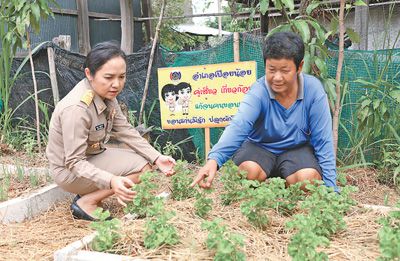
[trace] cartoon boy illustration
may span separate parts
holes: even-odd
[[[178,96],[177,95],[177,86],[176,86],[173,84],[166,84],[166,85],[162,87],[161,94],[162,98],[166,104],[169,109],[171,113],[174,113],[176,111],[177,105]]]
[[[185,115],[189,115],[189,104],[191,96],[192,88],[190,84],[185,82],[180,82],[176,87],[176,88],[178,95],[178,99],[177,101],[180,106],[182,106],[182,114]]]

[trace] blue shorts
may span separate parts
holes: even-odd
[[[268,178],[276,177],[280,177],[285,179],[292,174],[301,169],[308,168],[312,168],[317,170],[321,176],[322,171],[314,154],[314,149],[308,144],[288,150],[280,155],[276,155],[265,149],[259,145],[246,140],[232,157],[233,162],[238,166],[245,161],[252,161],[258,163],[267,175]]]

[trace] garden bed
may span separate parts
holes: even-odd
[[[19,224],[0,225],[0,234],[9,236],[0,238],[0,256],[6,260],[25,260],[27,256],[34,260],[53,260],[53,253],[94,232],[89,227],[90,222],[73,219],[69,209],[70,201],[65,201],[56,205],[52,209],[33,219]],[[399,196],[392,188],[378,184],[373,178],[375,173],[368,168],[348,171],[353,183],[357,183],[360,190],[352,196],[358,201],[359,206],[354,207],[345,218],[348,229],[334,236],[329,248],[324,250],[329,256],[331,260],[360,260],[375,259],[379,254],[377,232],[380,226],[376,221],[383,214],[370,210],[361,209],[361,204],[382,205],[386,203],[391,206],[399,200]],[[200,228],[201,219],[194,215],[191,205],[195,199],[189,199],[185,201],[176,201],[169,199],[167,205],[168,209],[173,209],[177,215],[170,221],[177,225],[182,244],[172,247],[164,247],[154,250],[148,250],[143,247],[143,230],[144,218],[129,222],[135,226],[125,227],[123,234],[128,233],[132,239],[124,239],[118,246],[118,254],[128,254],[127,247],[129,243],[140,257],[150,258],[154,257],[166,259],[179,256],[186,260],[199,258],[212,259],[211,251],[207,250],[204,243],[206,232]],[[224,223],[228,223],[231,231],[243,234],[246,238],[246,252],[256,251],[254,247],[262,246],[253,256],[259,255],[266,259],[273,256],[280,257],[280,260],[290,260],[285,249],[290,235],[285,231],[283,226],[284,218],[273,214],[272,226],[263,233],[250,225],[240,212],[237,205],[225,207],[214,208],[207,218],[210,220],[215,217],[220,217],[225,219]],[[105,202],[104,208],[110,209],[112,215],[119,218],[124,216],[121,205],[120,207],[114,197]],[[169,191],[170,184],[169,180],[160,175],[161,189]],[[81,250],[90,250],[88,247]],[[219,187],[216,182],[215,187]]]
[[[192,198],[180,201],[170,198],[165,201],[166,211],[175,211],[175,216],[168,222],[176,228],[180,239],[178,244],[171,246],[162,246],[155,249],[146,249],[144,240],[146,219],[124,220],[119,232],[121,237],[108,252],[113,255],[104,253],[103,258],[117,258],[114,260],[124,260],[128,258],[142,259],[173,260],[210,260],[214,258],[215,251],[208,250],[206,244],[208,232],[201,228],[204,220],[196,215],[194,206],[196,199]],[[226,225],[229,232],[240,234],[244,237],[244,245],[241,249],[249,260],[291,260],[287,248],[294,232],[287,229],[285,224],[292,218],[280,214],[274,210],[268,211],[269,225],[263,229],[256,228],[248,222],[247,218],[242,215],[240,208],[240,202],[225,206],[221,203],[220,196],[222,186],[217,180],[214,185],[216,189],[207,196],[213,200],[213,208],[205,220],[223,219],[222,225]],[[383,206],[378,206],[359,202],[349,210],[344,218],[347,228],[336,233],[332,237],[328,247],[319,247],[318,251],[324,251],[330,260],[374,260],[381,256],[377,234],[381,226],[378,221],[381,217],[385,217],[391,208]],[[61,250],[56,253],[56,260],[71,260],[65,257],[69,255],[74,260],[84,260],[90,255],[87,251],[92,251],[94,233],[83,244],[73,243],[78,248],[72,249],[71,245]],[[387,195],[391,195],[391,201],[398,200],[398,195],[391,190],[384,191],[381,186],[380,191],[388,204],[389,200]],[[160,192],[171,186],[166,178],[160,177],[155,183],[162,185]],[[366,191],[361,191],[362,202],[367,202]],[[378,190],[374,190],[371,196],[376,203]],[[358,171],[351,177],[354,181],[362,172]],[[358,199],[358,192],[353,196]],[[64,251],[64,256],[59,254]]]

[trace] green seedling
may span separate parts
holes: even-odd
[[[17,164],[16,165],[17,178],[18,182],[22,183],[24,181],[25,177],[24,172],[25,174],[25,171],[23,167],[21,165]]]
[[[197,193],[196,197],[196,201],[194,205],[195,209],[195,214],[200,217],[203,218],[212,210],[212,204],[213,202],[211,198],[207,198],[208,194],[212,193],[212,190],[208,189],[210,190],[204,190],[201,192]]]
[[[196,193],[196,190],[190,187],[191,182],[192,184],[193,178],[192,172],[188,167],[188,165],[186,161],[182,161],[178,160],[176,165],[175,168],[175,175],[173,175],[171,179],[172,185],[172,198],[179,201],[194,197],[195,197]]]
[[[110,220],[105,220],[110,217],[110,212],[105,210],[104,212],[102,208],[98,208],[94,211],[93,216],[99,220],[95,221],[90,224],[90,227],[96,230],[97,234],[93,240],[92,247],[95,251],[99,251],[103,252],[112,249],[113,246],[120,237],[120,232],[119,234],[120,226],[120,220],[115,218]]]
[[[223,191],[220,195],[221,200],[223,205],[229,205],[240,200],[243,195],[243,188],[242,181],[246,179],[247,174],[243,171],[239,171],[239,168],[231,160],[224,164],[224,165],[221,169],[221,182],[223,185]]]
[[[155,195],[154,196],[154,192],[159,186],[151,180],[158,174],[154,172],[146,172],[140,176],[141,183],[135,184],[132,188],[132,190],[138,192],[133,200],[134,201],[129,202],[125,208],[124,207],[124,212],[138,215],[140,218],[148,216],[149,210],[157,199]]]
[[[29,178],[31,187],[35,188],[36,187],[39,185],[39,176],[35,170],[33,173],[30,173]]]
[[[204,221],[201,226],[203,230],[207,230],[209,233],[206,241],[207,249],[215,251],[214,261],[218,261],[233,261],[245,260],[245,254],[240,250],[244,245],[244,237],[239,234],[230,233],[225,225],[221,225],[222,220],[218,218],[211,221]]]
[[[157,214],[147,220],[145,224],[144,240],[144,244],[146,248],[150,249],[154,249],[162,245],[174,245],[179,243],[179,237],[177,233],[176,228],[172,225],[167,222],[176,214],[172,212],[166,212],[163,206],[163,201],[158,201],[154,206],[152,211]]]
[[[400,260],[400,213],[399,209],[394,211],[390,212],[388,216],[380,219],[379,222],[382,226],[378,233],[379,243],[381,255],[378,259],[379,261]],[[400,203],[399,203],[397,207],[400,207]]]
[[[250,180],[243,181],[244,189],[242,192],[241,198],[245,198],[245,200],[240,207],[242,214],[247,217],[248,221],[256,227],[263,229],[268,225],[269,221],[267,211],[272,209],[284,215],[290,215],[295,208],[297,204],[303,197],[303,193],[300,189],[300,184],[293,185],[286,189],[285,184],[285,180],[278,178],[271,178],[268,184],[264,183],[260,183],[257,181],[248,181]]]
[[[332,190],[334,189],[322,185],[322,182],[315,181],[314,184],[306,184],[306,188],[311,194],[300,204],[300,208],[304,210],[306,214],[295,215],[294,219],[286,223],[286,227],[297,231],[292,237],[288,246],[288,251],[293,260],[328,260],[326,253],[321,252],[317,252],[317,247],[329,246],[329,239],[333,234],[345,229],[346,225],[343,218],[346,213],[355,202],[349,195],[357,189],[351,186],[342,187],[340,195]]]

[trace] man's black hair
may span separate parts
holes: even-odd
[[[108,41],[99,43],[94,46],[88,54],[84,66],[85,68],[89,68],[91,75],[95,75],[96,72],[106,63],[111,59],[117,57],[121,57],[126,61],[126,57],[125,53],[121,49],[119,43],[116,41]]]
[[[192,91],[192,88],[190,84],[186,82],[181,82],[176,86],[177,90],[177,91],[188,88],[190,88],[190,91]]]
[[[271,35],[266,38],[263,50],[263,54],[264,62],[265,63],[267,59],[288,59],[293,60],[298,70],[300,64],[304,57],[304,44],[301,38],[298,34],[291,32],[278,32]]]

